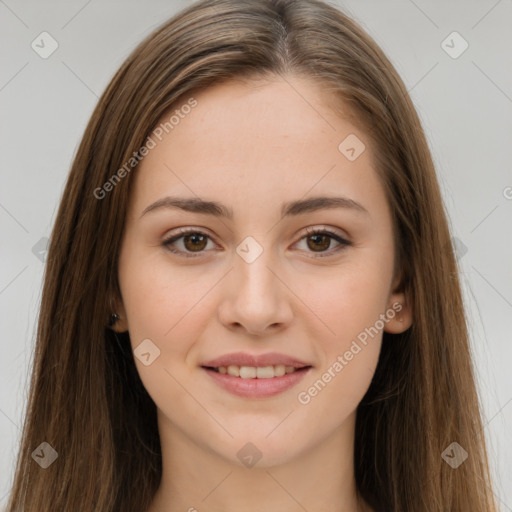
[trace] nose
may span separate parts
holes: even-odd
[[[270,251],[264,251],[255,261],[248,263],[235,254],[234,267],[226,278],[222,298],[218,310],[219,321],[230,330],[242,330],[249,334],[261,336],[270,333],[274,333],[285,328],[289,325],[293,317],[292,300],[293,294],[286,285],[286,278],[276,263],[265,255]]]

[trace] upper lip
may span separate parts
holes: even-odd
[[[257,355],[253,355],[240,352],[227,354],[206,362],[202,364],[202,366],[216,368],[222,366],[226,367],[232,365],[239,366],[258,367],[284,365],[285,366],[292,366],[296,368],[302,368],[310,365],[293,357],[278,353],[268,353]]]

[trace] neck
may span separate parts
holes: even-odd
[[[162,451],[162,477],[159,488],[148,512],[198,512],[205,509],[211,512],[259,512],[263,510],[278,510],[282,512],[303,512],[307,510],[321,510],[325,512],[371,512],[370,508],[357,497],[353,467],[353,457],[355,413],[329,438],[291,458],[278,462],[264,456],[252,467],[245,467],[221,456],[208,446],[199,446],[184,433],[168,422],[159,411],[159,428]],[[241,441],[240,447],[246,443]]]

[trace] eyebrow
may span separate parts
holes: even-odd
[[[221,203],[214,201],[207,201],[197,198],[192,197],[188,198],[167,196],[158,200],[145,208],[141,215],[141,217],[148,213],[162,208],[171,209],[177,208],[189,212],[211,215],[226,218],[232,220],[234,215],[232,210]],[[281,212],[281,217],[291,216],[295,216],[324,209],[343,208],[353,210],[357,212],[369,215],[369,213],[363,205],[358,202],[346,197],[314,197],[306,199],[287,202],[282,205]]]

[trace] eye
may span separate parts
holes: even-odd
[[[186,257],[193,257],[200,256],[208,248],[208,242],[212,240],[206,233],[192,229],[180,229],[179,234],[174,235],[161,242],[168,250],[176,254]],[[329,230],[316,228],[306,230],[307,235],[301,238],[298,243],[305,240],[308,248],[314,253],[322,253],[326,252],[328,256],[338,252],[348,246],[353,244],[346,240],[339,235]],[[332,250],[328,250],[333,240],[337,242],[338,246]],[[177,248],[175,244],[179,241],[182,245],[182,248]],[[314,257],[327,257],[322,254]]]
[[[163,245],[171,252],[188,257],[193,257],[200,256],[203,251],[207,247],[207,243],[210,239],[209,235],[197,230],[189,229],[181,229],[180,234],[174,235],[163,241]],[[177,249],[174,245],[180,239],[185,250],[181,249]]]
[[[342,250],[346,247],[352,245],[352,243],[335,233],[324,228],[321,229],[318,228],[306,229],[307,235],[298,242],[306,241],[306,246],[314,253],[328,253],[324,256],[323,254],[315,256],[321,258],[329,256]],[[339,245],[332,250],[328,250],[330,247],[333,240],[337,242]]]

